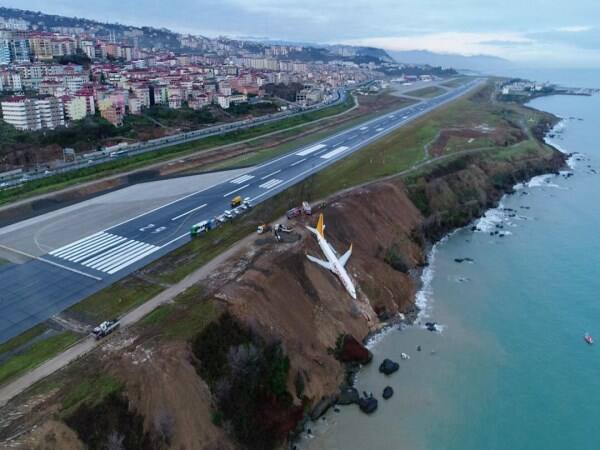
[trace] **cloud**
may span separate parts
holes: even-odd
[[[347,44],[374,46],[396,51],[417,50],[425,50],[438,53],[451,53],[469,56],[487,53],[497,54],[506,52],[506,48],[510,47],[533,44],[533,40],[519,33],[511,32],[470,33],[456,32],[445,32],[411,36],[386,37],[346,40]]]
[[[594,28],[590,26],[562,26],[564,27],[560,27],[556,28],[556,31],[560,32],[571,33],[579,33],[583,32],[590,31]]]

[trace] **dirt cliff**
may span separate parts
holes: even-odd
[[[129,442],[143,443],[143,448],[211,449],[216,448],[274,448],[282,445],[306,412],[315,407],[323,398],[336,393],[345,376],[344,367],[333,354],[340,335],[349,334],[361,340],[398,314],[415,312],[414,298],[430,244],[452,229],[466,225],[496,203],[515,183],[542,173],[555,172],[564,165],[564,155],[542,146],[525,151],[490,154],[483,152],[460,156],[425,168],[406,177],[371,184],[329,198],[315,213],[324,212],[328,241],[342,254],[352,242],[354,251],[347,267],[358,288],[358,300],[351,299],[333,274],[308,261],[304,254],[322,255],[313,237],[302,225],[314,222],[314,217],[291,221],[295,231],[279,243],[271,236],[259,237],[205,282],[196,297],[171,307],[185,320],[131,330],[128,339],[101,359],[103,368],[124,384],[122,395],[128,399],[128,409],[118,398],[111,398],[132,431],[119,429],[118,437],[144,429],[144,437]],[[217,318],[205,327],[190,319],[199,303],[210,304]],[[164,339],[165,333],[177,334],[186,322],[198,327],[186,340]],[[92,448],[78,421],[66,420],[85,444]],[[169,323],[177,323],[178,330],[165,331]],[[91,411],[74,411],[81,418]],[[61,435],[72,437],[61,425]]]

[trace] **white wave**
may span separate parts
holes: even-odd
[[[435,258],[439,245],[447,240],[449,236],[454,233],[451,233],[440,240],[438,243],[434,244],[429,253],[427,258],[428,266],[424,268],[421,277],[421,287],[415,296],[415,304],[420,309],[416,319],[416,323],[421,323],[423,319],[429,316],[431,305],[431,300],[433,296],[433,290],[432,283],[435,272]]]
[[[496,224],[497,225],[501,224],[505,219],[506,217],[506,212],[504,211],[504,207],[501,201],[498,207],[486,211],[484,215],[480,218],[476,220],[475,224],[477,231],[482,232],[489,232],[497,230]]]
[[[380,330],[368,338],[365,344],[366,348],[372,351],[378,344],[384,340],[386,336],[392,332],[396,328],[396,324],[389,324],[384,327]]]

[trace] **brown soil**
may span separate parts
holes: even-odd
[[[215,272],[204,285],[207,296],[221,304],[244,325],[264,337],[267,342],[279,341],[291,362],[287,389],[295,394],[295,379],[302,378],[304,400],[312,407],[324,397],[336,392],[344,377],[344,369],[331,352],[340,334],[350,334],[360,340],[384,324],[380,318],[414,310],[414,295],[419,283],[417,275],[426,258],[427,240],[434,241],[455,227],[464,226],[493,204],[518,181],[539,174],[558,170],[564,163],[564,156],[557,152],[539,151],[497,160],[484,153],[437,165],[418,175],[377,183],[330,198],[324,211],[328,241],[342,254],[352,241],[355,249],[347,267],[358,288],[358,301],[352,301],[335,276],[307,259],[305,253],[321,257],[321,252],[312,236],[299,225],[315,222],[316,216],[294,220],[300,239],[282,244],[267,238],[256,239]],[[171,448],[206,449],[235,447],[225,428],[214,426],[211,406],[213,395],[193,369],[191,350],[185,342],[160,341],[159,336],[146,334],[138,339],[135,328],[114,337],[101,359],[103,367],[127,385],[125,390],[133,408],[145,417],[144,428],[151,433],[161,428],[170,430]],[[301,399],[294,395],[295,405],[301,404]],[[44,416],[35,415],[40,422]]]

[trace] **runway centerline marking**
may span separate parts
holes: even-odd
[[[290,167],[293,167],[307,160],[307,158],[303,158],[303,159],[297,161],[291,164],[290,163]]]
[[[248,187],[251,184],[247,184],[243,186],[227,193],[223,195],[223,197],[227,197],[231,195]]]
[[[280,169],[262,177],[261,176],[261,180],[264,180],[273,176],[281,172],[282,170]]]
[[[207,204],[205,203],[184,213],[181,214],[173,218],[171,218],[171,221],[174,221],[180,218],[190,214],[193,212],[194,212],[207,206]]]

